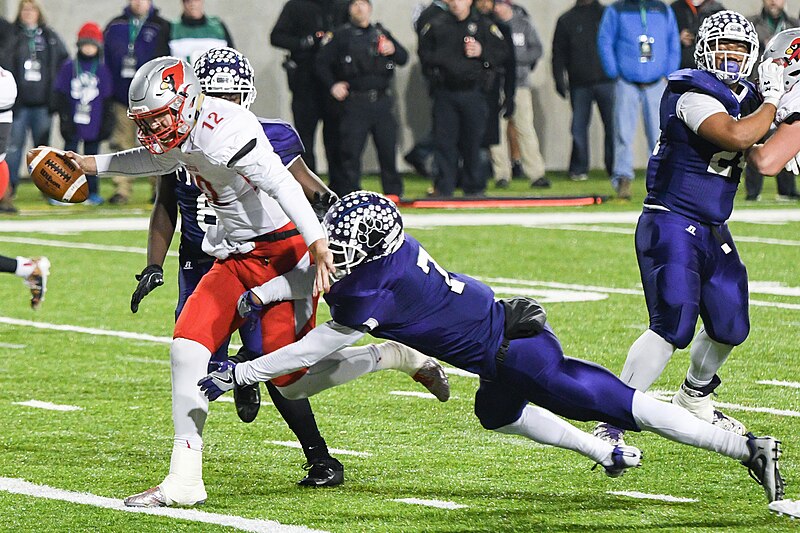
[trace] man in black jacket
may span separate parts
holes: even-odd
[[[319,121],[323,120],[323,139],[328,167],[329,180],[334,183],[341,176],[341,166],[337,135],[337,107],[324,86],[315,76],[314,65],[321,42],[335,27],[347,21],[347,0],[289,0],[285,5],[270,35],[270,41],[273,46],[287,50],[289,55],[283,65],[286,70],[289,88],[292,93],[292,109],[294,124],[306,149],[304,159],[308,167],[314,172],[318,172],[314,149],[316,128]]]
[[[486,178],[480,174],[480,151],[488,116],[487,93],[493,85],[497,69],[501,68],[507,58],[508,47],[498,27],[480,14],[471,12],[472,0],[449,0],[450,11],[432,19],[420,30],[419,56],[424,69],[429,73],[434,103],[433,112],[434,135],[437,149],[436,159],[440,174],[435,178],[433,196],[451,197],[456,187],[459,156],[463,162],[462,189],[467,196],[483,195],[486,187]]]
[[[397,122],[393,112],[394,100],[391,90],[395,67],[405,65],[408,60],[408,52],[382,25],[371,23],[372,7],[370,0],[349,0],[350,22],[338,28],[331,37],[325,39],[316,59],[316,73],[321,82],[337,102],[341,102],[342,110],[338,133],[343,173],[340,180],[330,182],[330,188],[340,196],[361,189],[361,160],[368,134],[372,135],[377,150],[383,192],[387,195],[402,196],[403,184],[396,167],[397,133]]]
[[[571,127],[572,149],[569,166],[569,177],[575,181],[586,180],[589,166],[589,150],[588,129],[591,118],[593,101],[597,103],[604,126],[605,143],[604,150],[604,166],[610,177],[613,168],[614,146],[613,112],[614,108],[614,82],[607,77],[601,65],[597,45],[598,28],[605,8],[596,0],[577,0],[576,5],[560,16],[557,22],[553,42],[552,69],[557,92],[565,99],[568,92],[573,112]]]
[[[681,51],[681,57],[680,68],[697,68],[694,59],[696,36],[700,26],[707,17],[717,12],[724,10],[724,6],[715,0],[675,0],[671,5],[674,12],[680,33]]]

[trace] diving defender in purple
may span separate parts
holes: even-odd
[[[672,401],[699,418],[744,436],[746,430],[742,423],[714,408],[710,396],[721,382],[717,372],[734,347],[744,342],[750,330],[747,273],[726,223],[731,214],[744,163],[743,152],[765,135],[772,123],[783,86],[781,67],[767,60],[758,68],[761,92],[747,79],[758,56],[758,38],[751,23],[735,11],[722,11],[707,18],[700,27],[695,58],[699,68],[679,70],[670,75],[660,106],[661,135],[647,169],[647,195],[636,229],[635,246],[649,317],[649,328],[632,344],[620,378],[635,389],[645,391],[657,380],[675,350],[690,347],[691,362],[685,380]],[[622,442],[622,432],[603,423],[595,429],[595,434],[615,442]],[[702,319],[702,329],[694,336],[698,318]]]
[[[566,357],[553,330],[547,325],[544,310],[531,298],[496,300],[490,287],[466,275],[449,272],[438,264],[414,238],[404,233],[401,215],[391,201],[375,192],[359,191],[347,195],[333,205],[323,221],[336,267],[335,282],[326,297],[333,319],[312,329],[303,339],[250,362],[219,364],[219,369],[199,381],[200,388],[212,401],[231,388],[283,375],[307,366],[308,372],[292,385],[280,389],[282,393],[310,395],[372,371],[390,369],[404,370],[404,358],[386,351],[348,347],[368,333],[376,337],[398,341],[407,347],[399,353],[413,349],[479,375],[481,384],[475,398],[475,413],[484,427],[499,432],[526,436],[536,441],[577,451],[602,465],[609,476],[615,477],[640,463],[641,453],[636,447],[612,444],[578,429],[553,413],[576,420],[603,420],[629,430],[649,430],[676,441],[715,451],[752,465],[755,447],[777,453],[778,445],[772,438],[743,437],[703,422],[676,405],[660,402],[626,385],[609,371],[590,362]],[[311,290],[314,278],[312,267],[303,277],[295,270],[260,286],[275,299],[295,298]],[[776,464],[770,463],[768,476],[760,465],[757,477],[771,501],[781,496],[782,485]]]

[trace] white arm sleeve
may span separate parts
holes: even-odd
[[[775,124],[778,125],[786,121],[790,123],[796,121],[800,112],[800,85],[796,84],[782,96],[779,102],[778,109],[776,113]]]
[[[281,208],[297,227],[304,239],[305,243],[309,245],[319,239],[326,237],[323,229],[305,196],[301,186],[282,163],[279,157],[264,144],[260,143],[235,164],[234,168],[251,183],[268,194],[276,200]]]
[[[696,134],[700,126],[710,115],[721,113],[729,114],[724,105],[718,100],[710,95],[694,92],[685,92],[678,100],[676,104],[676,115]]]
[[[338,324],[332,320],[316,327],[298,341],[251,361],[237,364],[235,370],[235,382],[241,385],[266,381],[311,366],[344,347],[352,345],[363,337],[366,333]]]
[[[12,122],[12,114],[11,110],[15,102],[17,95],[17,86],[14,77],[12,73],[1,68],[0,66],[0,122]]]
[[[132,149],[111,154],[95,155],[98,176],[121,175],[134,177],[160,175],[174,171],[181,166],[180,162],[170,159],[153,155],[143,147]]]
[[[308,251],[296,266],[290,271],[280,276],[276,277],[257,287],[250,289],[265,305],[278,301],[306,299],[312,292],[316,274],[316,266],[311,264]]]

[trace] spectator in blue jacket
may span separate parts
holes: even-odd
[[[146,62],[157,57],[169,55],[170,23],[158,15],[158,10],[152,4],[152,0],[129,0],[122,14],[109,22],[105,30],[105,61],[113,76],[113,95],[116,124],[109,142],[111,152],[125,150],[138,146],[135,123],[127,118],[128,92],[131,81],[137,69]],[[114,177],[115,191],[108,201],[113,204],[124,204],[128,202],[132,189],[130,177]]]
[[[660,0],[617,0],[605,10],[598,32],[598,47],[604,70],[610,78],[616,80],[615,95],[615,146],[612,184],[619,199],[630,199],[630,186],[634,177],[633,162],[633,145],[637,130],[638,114],[643,112],[645,131],[650,151],[654,148],[660,132],[659,119],[659,103],[666,84],[665,77],[679,67],[681,56],[681,48],[676,18],[671,8]]]

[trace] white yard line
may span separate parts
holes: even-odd
[[[588,209],[579,209],[568,212],[512,213],[495,212],[447,213],[403,213],[404,226],[408,228],[428,228],[446,226],[542,226],[578,224],[635,224],[640,214],[638,210],[614,212],[593,212]],[[132,217],[114,218],[104,217],[102,218],[68,219],[59,220],[55,224],[51,219],[21,221],[17,219],[0,221],[0,232],[36,233],[100,231],[147,231],[150,219],[146,217]],[[787,209],[745,209],[735,210],[730,220],[742,222],[759,223],[793,222],[800,221],[800,209],[785,208]]]
[[[19,344],[8,343],[4,343],[0,342],[0,348],[15,349],[23,349],[27,347],[27,345]]]
[[[38,329],[73,332],[93,335],[106,336],[169,344],[173,339],[170,337],[163,337],[140,333],[92,328],[70,325],[56,324],[11,318],[12,317],[0,317],[0,323],[18,326],[30,327]]]
[[[373,455],[368,452],[363,452],[340,449],[333,448],[329,448],[328,451],[334,454],[347,455],[361,457],[369,457]],[[266,441],[267,443],[279,446],[289,447],[291,448],[302,449],[302,445],[298,442],[292,441]]]
[[[765,413],[779,416],[794,417],[800,417],[800,412],[792,410],[779,409],[763,407],[755,407],[725,402],[713,401],[714,406],[722,408],[748,412],[752,412]],[[652,396],[659,400],[669,402],[676,392],[660,389],[652,389],[647,391],[647,394]]]
[[[677,497],[669,495],[644,493],[636,491],[607,491],[607,494],[622,496],[638,499],[643,499],[656,500],[677,503],[694,503],[700,501],[693,498]]]
[[[201,523],[231,527],[243,531],[258,533],[315,533],[320,531],[301,526],[284,525],[276,521],[244,518],[239,516],[213,513],[192,509],[168,508],[143,508],[125,507],[121,499],[103,497],[88,493],[70,491],[32,483],[20,479],[0,477],[0,490],[6,492],[39,498],[62,501],[78,504],[110,509],[116,511],[153,515]],[[141,528],[146,528],[144,523]]]
[[[794,382],[774,380],[760,380],[756,382],[759,384],[771,385],[783,387],[796,388],[800,388],[800,382]]]
[[[84,410],[80,407],[71,405],[61,405],[43,401],[35,400],[28,400],[30,401],[16,402],[12,402],[13,404],[42,409],[49,410],[67,412]]]
[[[147,254],[147,248],[96,244],[92,243],[61,241],[31,238],[9,237],[2,237],[3,242],[8,242],[41,246],[90,250],[108,252],[106,251],[130,253]],[[178,252],[173,251],[169,251],[167,256],[178,257]]]
[[[414,397],[426,399],[437,399],[433,394],[421,392],[413,391],[390,391],[389,394],[392,395],[408,397]]]
[[[408,504],[419,505],[451,510],[467,508],[467,505],[457,504],[453,502],[438,500],[433,500],[413,498],[402,498],[398,499],[392,499],[388,501]]]

